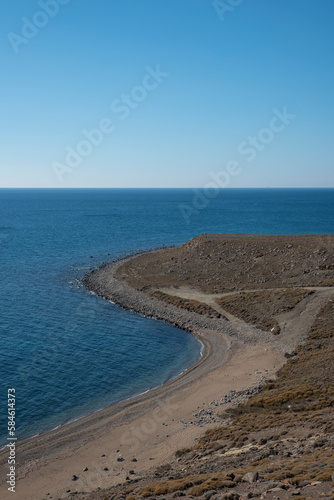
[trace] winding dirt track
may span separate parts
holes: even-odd
[[[281,330],[279,339],[286,347],[288,351],[293,350],[297,343],[301,341],[306,335],[309,329],[309,325],[313,323],[318,312],[321,307],[333,294],[333,287],[303,287],[307,290],[315,292],[299,302],[291,311],[280,314],[275,317],[279,324]],[[173,287],[166,287],[157,289],[159,291],[186,299],[193,299],[205,303],[223,315],[233,324],[244,325],[244,321],[233,315],[218,305],[216,301],[222,297],[235,295],[244,292],[253,292],[262,291],[261,289],[241,290],[237,292],[228,292],[220,294],[208,294],[192,288],[184,287],[179,287],[176,289]],[[283,288],[273,288],[265,290],[268,291],[286,290]]]

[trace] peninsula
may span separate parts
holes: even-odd
[[[261,498],[332,498],[334,471],[334,439],[333,412],[334,398],[332,361],[334,352],[334,235],[271,236],[263,235],[201,235],[180,246],[144,253],[102,266],[85,277],[84,283],[88,289],[126,309],[170,323],[193,333],[203,344],[202,357],[179,377],[150,392],[107,408],[50,432],[17,444],[19,457],[17,499],[68,498],[134,500],[150,497],[163,499],[200,497],[204,500]]]

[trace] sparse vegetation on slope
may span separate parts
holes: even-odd
[[[278,379],[266,384],[260,393],[253,396],[246,402],[230,412],[222,426],[207,432],[192,449],[179,450],[177,465],[161,467],[155,474],[155,479],[148,477],[138,483],[111,492],[105,499],[123,499],[130,500],[160,497],[171,499],[178,496],[210,498],[213,494],[220,494],[220,498],[248,498],[249,483],[256,483],[257,496],[266,491],[266,499],[278,498],[270,495],[279,492],[282,499],[290,499],[292,494],[298,494],[298,498],[317,499],[321,497],[319,491],[329,491],[334,471],[334,373],[332,366],[334,351],[334,297],[321,310],[312,326],[307,340],[298,347],[293,356],[280,371]]]
[[[311,329],[307,340],[298,347],[293,355],[280,371],[277,380],[266,384],[260,393],[255,395],[246,403],[229,412],[233,419],[229,426],[224,426],[207,432],[200,441],[196,448],[203,450],[213,449],[219,445],[226,449],[233,447],[242,449],[246,442],[256,440],[259,434],[265,434],[267,438],[261,438],[264,445],[269,441],[275,442],[275,448],[268,449],[269,455],[256,452],[254,465],[262,470],[265,478],[274,479],[293,478],[296,483],[302,480],[330,480],[334,470],[334,453],[333,449],[334,437],[334,372],[332,368],[334,356],[334,298],[323,307]]]
[[[220,293],[239,290],[269,289],[287,287],[332,286],[334,282],[334,235],[293,235],[289,236],[273,235],[201,235],[178,247],[165,249],[155,252],[142,254],[120,267],[117,276],[139,290],[154,289],[165,286],[184,286],[196,288],[208,293]]]
[[[206,315],[210,317],[218,318],[222,318],[224,316],[210,306],[202,302],[196,300],[190,299],[186,299],[176,296],[170,295],[160,291],[156,291],[151,293],[152,296],[169,304],[171,304],[182,309],[202,315]]]
[[[274,335],[280,332],[279,324],[275,318],[276,315],[290,310],[296,306],[301,300],[314,292],[307,290],[296,288],[294,289],[288,289],[248,292],[242,292],[217,299],[216,301],[218,305],[228,312],[248,323],[252,324],[258,328],[267,331],[271,331]]]

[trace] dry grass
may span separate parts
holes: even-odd
[[[202,302],[195,300],[191,299],[187,299],[176,296],[170,295],[160,291],[156,291],[151,293],[151,297],[152,296],[160,300],[173,305],[182,309],[202,315],[207,315],[208,317],[221,318],[227,319],[217,311],[210,306]]]
[[[297,288],[295,289],[275,290],[269,291],[243,292],[223,297],[216,300],[218,305],[228,312],[261,329],[265,331],[270,331],[274,334],[278,334],[280,330],[278,323],[274,316],[292,309],[303,299],[312,293],[312,291]]]
[[[285,433],[284,429],[307,426],[321,434],[333,438],[334,427],[333,423],[334,393],[334,372],[333,368],[334,350],[334,298],[323,307],[311,329],[307,341],[298,347],[293,358],[289,359],[279,373],[279,377],[276,381],[268,383],[259,394],[254,395],[247,403],[240,405],[229,413],[234,417],[229,427],[225,426],[208,431],[199,442],[197,449],[209,449],[219,442],[224,442],[227,447],[235,446],[241,448],[251,433],[280,427],[281,435]],[[303,479],[314,480],[329,480],[334,471],[334,450],[326,436],[322,442],[315,443],[316,451],[294,458],[282,460],[277,462],[272,472],[267,472],[267,477],[271,479],[294,478],[297,482]],[[266,463],[272,464],[272,459],[265,458],[253,464],[258,468],[266,468]],[[271,440],[275,440],[275,436],[271,436]]]
[[[178,491],[188,490],[186,495],[200,496],[207,491],[214,489],[231,488],[235,486],[235,482],[232,481],[230,477],[223,473],[219,473],[215,474],[202,474],[179,479],[165,481],[159,481],[146,485],[141,489],[139,490],[138,495],[145,497],[160,495],[164,495]]]
[[[179,479],[164,481],[158,481],[151,484],[146,485],[140,490],[138,494],[144,497],[146,497],[171,493],[175,491],[183,491],[192,487],[196,485],[201,484],[207,479],[207,475],[197,475]]]
[[[327,447],[318,451],[311,451],[313,453],[303,454],[302,460],[299,456],[298,458],[286,459],[276,462],[273,472],[268,473],[267,479],[276,481],[279,480],[290,479],[292,484],[298,484],[302,481],[330,481],[331,477],[334,473],[333,455],[333,451],[331,447]],[[257,465],[261,466],[266,465],[261,462]]]

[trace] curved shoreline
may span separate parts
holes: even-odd
[[[126,448],[126,442],[122,442],[124,436],[139,425],[134,422],[143,422],[158,409],[166,412],[165,420],[172,426],[174,421],[168,414],[168,410],[175,404],[180,415],[187,414],[189,409],[184,400],[198,401],[203,400],[206,394],[210,395],[209,377],[214,380],[223,367],[228,374],[227,364],[237,356],[244,355],[244,363],[248,361],[249,355],[248,348],[254,353],[262,353],[264,345],[268,347],[268,354],[274,352],[275,363],[282,362],[283,355],[277,352],[278,342],[274,342],[255,329],[246,325],[241,328],[221,319],[206,318],[194,313],[179,309],[149,296],[116,279],[115,274],[117,270],[126,260],[135,259],[136,255],[103,266],[87,275],[84,279],[85,285],[96,294],[113,302],[123,308],[146,316],[169,322],[172,325],[190,332],[203,344],[203,354],[196,362],[174,378],[153,389],[102,409],[52,430],[17,443],[17,452],[20,459],[18,470],[18,485],[22,483],[23,497],[17,490],[16,499],[39,499],[44,478],[53,477],[55,483],[54,488],[44,482],[44,487],[55,495],[63,495],[71,484],[70,477],[84,467],[91,459],[86,456],[98,458],[98,450],[104,450],[106,440],[114,441],[120,437],[121,443]],[[3,464],[7,461],[7,450],[1,450],[0,459]],[[237,382],[244,388],[250,385],[248,377]],[[191,434],[193,438],[202,434],[205,429],[195,429]],[[92,481],[88,489],[95,489],[99,483]],[[80,491],[87,491],[87,485],[83,483]],[[183,431],[182,435],[189,439],[188,432]],[[236,365],[231,364],[232,374]],[[108,477],[105,486],[110,485]],[[148,442],[153,436],[147,435]],[[177,446],[182,440],[178,437]],[[122,431],[129,428],[127,433]],[[118,480],[125,480],[121,476]],[[77,465],[73,467],[74,460]]]
[[[252,344],[258,343],[259,339],[259,332],[261,335],[261,340],[269,343],[273,345],[279,346],[280,342],[271,335],[246,324],[240,325],[233,324],[223,319],[210,318],[187,311],[161,301],[147,294],[132,287],[125,282],[116,278],[116,274],[118,269],[129,260],[133,260],[142,255],[143,251],[134,255],[118,260],[114,262],[105,264],[85,276],[83,282],[90,291],[122,308],[142,315],[146,317],[164,321],[176,327],[192,333],[198,338],[198,330],[203,328],[219,331],[224,333],[237,340]],[[161,249],[159,250],[154,250],[144,253],[154,253],[165,250]]]

